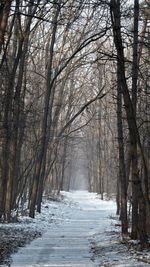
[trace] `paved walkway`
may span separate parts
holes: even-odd
[[[112,213],[112,211],[103,209],[99,206],[98,202],[95,202],[95,199],[91,200],[91,194],[84,192],[73,193],[71,201],[75,203],[68,211],[67,218],[61,223],[57,225],[50,225],[49,229],[43,235],[43,236],[35,240],[29,245],[25,247],[20,249],[18,253],[13,255],[13,262],[11,267],[45,267],[56,266],[81,267],[85,267],[100,266],[94,261],[92,261],[92,257],[90,240],[93,235],[99,230],[104,231],[108,222],[108,215]]]

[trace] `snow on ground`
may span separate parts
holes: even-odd
[[[44,200],[42,206],[42,212],[41,214],[37,213],[35,219],[32,219],[27,216],[29,215],[18,217],[18,221],[17,223],[13,223],[5,224],[0,223],[0,266],[4,266],[1,264],[6,264],[6,266],[9,266],[10,259],[10,255],[14,252],[18,250],[18,247],[22,247],[29,243],[34,239],[38,237],[43,233],[49,228],[51,224],[57,224],[61,223],[62,220],[64,220],[64,213],[66,218],[67,216],[68,206],[70,206],[71,202],[66,201],[61,198],[56,198],[55,201],[49,200]]]
[[[36,214],[36,219],[31,219],[27,217],[20,218],[20,223],[5,225],[0,225],[0,229],[24,230],[25,228],[30,234],[30,231],[43,233],[43,235],[33,241],[25,247],[20,249],[17,253],[12,256],[12,264],[5,266],[18,267],[48,267],[52,266],[85,267],[90,267],[94,266],[107,267],[119,267],[150,266],[150,264],[140,261],[139,261],[141,257],[143,261],[143,255],[140,251],[136,253],[133,250],[129,251],[127,246],[121,242],[121,238],[119,232],[121,230],[115,227],[116,222],[115,218],[116,206],[114,201],[103,201],[94,193],[89,193],[86,191],[76,191],[72,192],[60,192],[63,197],[62,201],[44,201],[41,214]],[[149,257],[149,252],[145,251],[144,258]]]

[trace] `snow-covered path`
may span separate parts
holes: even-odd
[[[13,260],[12,267],[17,267],[42,266],[40,267],[49,266],[67,266],[71,267],[75,266],[86,267],[99,266],[91,260],[92,256],[91,249],[90,238],[100,229],[103,231],[110,222],[108,224],[108,215],[113,213],[112,209],[115,209],[115,205],[112,205],[112,203],[104,202],[102,207],[100,204],[100,200],[95,198],[96,194],[89,194],[88,192],[78,191],[80,192],[68,193],[67,195],[68,199],[72,204],[70,209],[68,206],[66,217],[60,224],[50,224],[46,232],[39,238],[35,240],[29,245],[24,248],[21,248],[18,253],[13,256]],[[105,203],[107,206],[107,211],[105,208]]]
[[[91,194],[87,192],[79,191],[80,192],[66,193],[64,194],[72,204],[65,209],[64,219],[58,224],[53,223],[48,226],[46,232],[39,238],[35,240],[29,245],[19,250],[19,252],[13,255],[11,267],[37,267],[64,266],[73,267],[112,266],[145,266],[143,265],[135,265],[138,263],[133,260],[129,259],[129,265],[120,264],[121,259],[119,255],[118,265],[114,254],[112,258],[112,265],[107,261],[108,255],[103,258],[102,255],[106,255],[103,250],[100,257],[93,257],[93,254],[91,250],[91,243],[94,243],[97,238],[101,239],[102,244],[106,242],[106,253],[107,251],[109,237],[105,233],[112,230],[111,220],[108,219],[108,217],[115,214],[115,204],[111,201],[102,201],[96,197],[96,194]],[[125,256],[125,261],[126,259],[126,253]],[[116,265],[113,263],[116,262]]]

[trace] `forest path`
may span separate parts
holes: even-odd
[[[96,198],[96,194],[92,194],[85,191],[78,191],[76,192],[66,194],[69,202],[71,202],[71,206],[68,206],[67,215],[66,213],[63,221],[59,224],[51,224],[48,230],[39,238],[31,242],[31,244],[25,247],[20,249],[18,253],[14,254],[12,258],[13,260],[11,267],[25,267],[38,266],[45,267],[56,266],[81,267],[86,266],[84,267],[100,266],[92,259],[91,244],[90,242],[92,237],[95,233],[99,231],[104,232],[107,226],[110,226],[110,222],[107,217],[112,214],[113,211],[115,211],[115,204],[113,205],[108,202],[104,201],[103,206],[98,198]]]

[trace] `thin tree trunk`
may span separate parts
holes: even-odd
[[[119,154],[119,174],[121,193],[120,191],[121,208],[120,213],[121,211],[122,232],[123,235],[127,235],[128,233],[128,228],[127,209],[127,195],[126,172],[125,168],[124,149],[124,140],[123,133],[122,114],[122,99],[121,88],[119,72],[119,67],[117,64],[117,75],[118,79],[117,84],[117,122],[118,140]]]
[[[120,178],[118,173],[117,182],[117,189],[116,198],[116,202],[117,206],[116,215],[119,215],[120,213]]]
[[[9,0],[5,0],[3,1],[2,2],[0,8],[0,53],[1,55],[2,48],[4,44],[4,40],[7,26],[8,22],[9,12],[10,14],[11,2],[13,1]]]
[[[64,178],[65,173],[65,169],[66,159],[67,147],[68,141],[68,137],[66,136],[64,141],[63,148],[62,160],[62,164],[60,165],[62,165],[61,176],[60,187],[59,191],[62,190],[64,190],[65,185],[64,182],[65,176]]]

